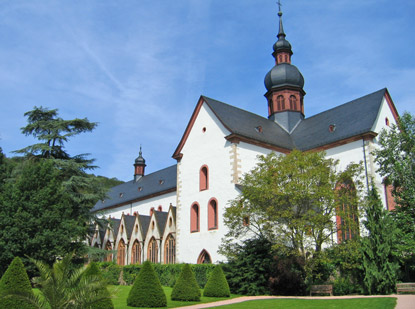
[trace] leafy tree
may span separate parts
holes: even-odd
[[[242,244],[235,243],[232,247],[227,247],[228,263],[224,265],[224,270],[232,293],[246,295],[260,295],[269,294],[269,280],[271,272],[271,266],[273,262],[273,255],[272,244],[268,239],[262,238],[255,238],[242,241]]]
[[[249,173],[245,174],[241,181],[242,193],[230,203],[230,207],[226,208],[224,216],[224,221],[229,230],[223,242],[222,250],[226,255],[227,245],[244,236],[254,235],[268,239],[275,247],[289,254],[297,254],[305,258],[311,253],[321,251],[323,244],[331,242],[331,234],[338,232],[333,217],[339,213],[338,205],[340,200],[344,204],[356,205],[361,187],[361,182],[358,176],[360,172],[360,165],[352,164],[343,172],[337,171],[337,162],[331,159],[326,159],[324,153],[302,152],[295,150],[285,156],[279,156],[274,153],[259,157],[259,163]],[[344,194],[344,190],[335,190],[338,183],[347,179],[354,180],[356,195]],[[357,208],[352,210],[358,212]],[[350,225],[356,223],[351,221]]]
[[[27,136],[31,135],[41,142],[24,148],[15,152],[44,158],[69,159],[72,157],[64,150],[64,143],[68,141],[72,136],[85,132],[91,132],[97,125],[97,123],[90,122],[87,118],[81,119],[65,120],[59,117],[57,108],[50,110],[46,108],[35,106],[33,110],[29,111],[24,114],[28,119],[28,125],[22,128],[22,133]],[[74,157],[74,159],[85,162],[83,155]]]
[[[401,232],[398,242],[400,246],[400,251],[403,252],[403,264],[412,265],[412,272],[415,274],[415,210],[415,117],[409,113],[405,113],[399,118],[398,125],[393,125],[387,130],[383,130],[379,136],[379,142],[380,148],[374,151],[375,160],[379,165],[379,173],[385,177],[386,184],[391,184],[393,187],[392,195],[395,197],[396,207],[392,213],[397,225]],[[411,279],[415,280],[415,275]]]
[[[74,250],[82,256],[87,248],[84,242],[89,231],[87,222],[94,219],[90,211],[97,201],[104,198],[105,192],[103,186],[99,184],[95,177],[91,177],[85,172],[92,168],[91,164],[93,160],[87,159],[85,155],[70,156],[64,149],[64,143],[77,134],[90,131],[97,125],[85,119],[65,120],[57,117],[57,110],[48,110],[44,108],[37,108],[25,114],[28,118],[28,125],[21,129],[23,133],[33,135],[41,142],[18,151],[26,155],[21,158],[5,159],[2,155],[0,159],[7,164],[0,169],[0,274],[15,256],[20,256],[25,264],[28,265],[25,255],[44,261],[52,265],[56,258]],[[29,267],[28,272],[33,275],[34,267]]]
[[[31,285],[23,264],[19,257],[15,257],[0,280],[0,308],[17,309],[36,308],[30,302],[15,295],[7,295],[11,293],[22,294],[28,294],[34,297]]]
[[[189,264],[184,264],[178,279],[172,290],[171,297],[172,300],[191,301],[200,301],[201,293],[194,274]]]
[[[158,277],[149,261],[145,261],[129,293],[127,300],[127,305],[135,307],[165,307],[167,304],[167,299]]]
[[[229,297],[230,295],[230,291],[228,283],[222,269],[220,265],[216,265],[209,278],[204,288],[203,295],[203,296],[210,297]]]
[[[390,294],[395,291],[397,275],[397,271],[399,267],[396,255],[396,238],[397,234],[396,227],[390,215],[383,208],[382,203],[375,188],[372,188],[369,195],[364,224],[369,234],[367,237],[362,238],[362,245],[361,249],[362,255],[362,263],[364,275],[363,283],[364,283],[365,292],[369,294]]]

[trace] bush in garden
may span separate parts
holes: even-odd
[[[103,287],[98,293],[103,296],[104,299],[96,303],[91,306],[91,309],[113,309],[114,307],[113,303],[110,297],[110,294],[107,288],[108,287]],[[98,266],[95,262],[91,262],[86,270],[84,274],[84,276],[96,276],[100,278],[102,280],[104,280],[100,270]]]
[[[118,265],[113,262],[99,262],[101,263],[97,263],[97,265],[100,269],[103,277],[109,285],[118,285],[119,283],[118,281],[122,267]],[[129,284],[133,284],[133,280],[132,282]]]
[[[171,298],[172,300],[189,301],[200,301],[200,297],[201,295],[199,287],[195,278],[195,276],[189,264],[185,264],[182,268],[180,275],[172,291]]]
[[[279,254],[275,257],[271,267],[270,288],[271,295],[297,296],[302,295],[306,295],[306,287],[305,280],[306,274],[304,268],[304,261],[300,256],[294,255]]]
[[[129,293],[127,300],[127,305],[134,307],[165,307],[167,304],[167,299],[158,277],[149,261],[143,263],[142,268],[135,281]]]
[[[3,275],[0,281],[0,308],[14,309],[14,308],[18,309],[35,308],[35,306],[31,305],[27,300],[21,299],[17,296],[10,295],[9,293],[14,293],[23,295],[27,297],[34,297],[34,296],[29,279],[23,264],[19,257],[15,257]],[[9,297],[5,297],[8,293]]]
[[[229,297],[230,295],[230,291],[228,283],[220,265],[217,265],[214,269],[209,278],[206,284],[204,289],[203,296],[210,297]]]

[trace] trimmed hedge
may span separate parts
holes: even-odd
[[[99,293],[102,297],[106,298],[96,303],[91,306],[91,309],[114,309],[114,306],[112,301],[110,297],[110,294],[107,288],[108,287],[106,287],[99,291]],[[96,276],[104,280],[100,270],[96,262],[91,262],[86,270],[84,274],[84,276]]]
[[[171,296],[171,300],[188,301],[200,301],[201,293],[194,274],[189,264],[185,264],[182,268],[180,275],[172,291]]]
[[[123,278],[127,283],[128,285],[132,285],[141,269],[143,265],[139,264],[128,265],[121,267],[112,262],[102,262],[97,264],[100,268],[104,278],[107,280],[108,284],[114,285],[118,285],[118,280],[121,269],[123,269]],[[174,286],[184,264],[152,264],[153,267],[159,278],[162,285],[172,287]],[[190,266],[195,275],[198,285],[203,288],[207,281],[210,274],[216,265],[210,264],[195,264]]]
[[[134,283],[129,293],[127,300],[127,305],[135,307],[163,307],[167,306],[167,299],[158,277],[149,261],[145,261],[143,266]]]
[[[31,309],[36,307],[25,300],[17,297],[10,297],[4,298],[1,296],[7,295],[7,293],[19,293],[34,297],[34,296],[30,282],[24,266],[20,258],[19,257],[15,257],[3,275],[0,281],[0,308],[15,309]]]
[[[229,297],[230,295],[230,289],[227,281],[222,269],[220,265],[216,265],[216,266],[211,274],[207,283],[204,289],[203,296],[208,297]]]

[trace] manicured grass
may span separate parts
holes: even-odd
[[[135,308],[133,307],[127,306],[127,300],[128,294],[132,286],[109,286],[110,293],[115,291],[113,301],[115,309],[128,308]],[[172,308],[191,305],[212,302],[228,299],[230,298],[225,298],[203,297],[202,295],[200,302],[172,301],[170,296],[173,288],[167,287],[163,287],[167,297],[167,308]],[[231,295],[230,299],[231,298],[239,297],[241,295]]]
[[[230,305],[222,306],[225,309],[232,309],[236,308],[241,309],[265,309],[269,308],[300,309],[314,309],[318,308],[331,309],[358,309],[393,309],[396,305],[396,298],[390,297],[386,298],[368,298],[346,299],[333,299],[321,300],[317,299],[313,300],[303,299],[284,299],[262,300],[257,300],[244,302]]]

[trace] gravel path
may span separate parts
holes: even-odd
[[[221,306],[236,303],[252,300],[269,299],[331,299],[339,299],[362,298],[387,297],[397,297],[397,305],[394,309],[415,309],[415,295],[394,295],[384,295],[364,296],[360,295],[356,296],[340,296],[310,297],[295,297],[271,296],[249,296],[241,297],[210,303],[199,304],[195,305],[176,308],[177,309],[189,309],[208,308]]]

